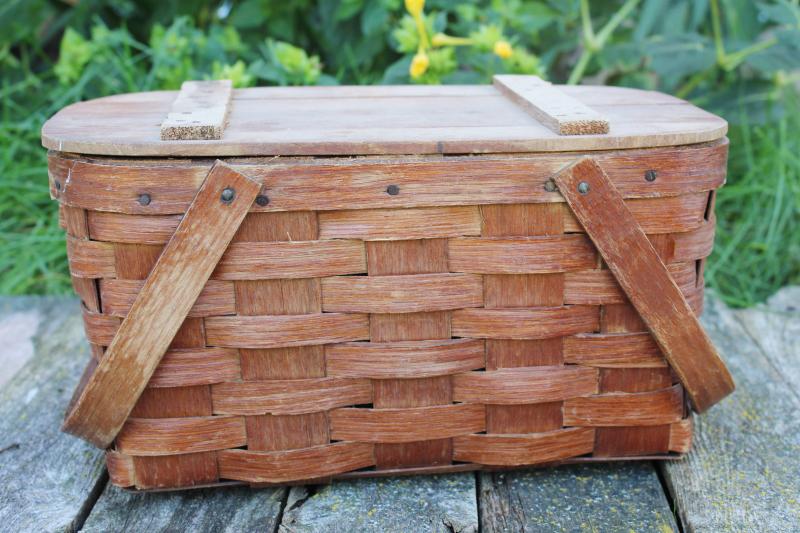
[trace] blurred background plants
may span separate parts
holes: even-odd
[[[57,225],[56,205],[47,196],[45,151],[38,145],[41,123],[63,106],[76,101],[121,92],[178,88],[183,80],[231,78],[237,87],[262,85],[420,83],[488,83],[494,73],[533,73],[557,82],[621,85],[670,92],[724,116],[730,123],[731,148],[728,184],[717,197],[718,238],[705,278],[732,305],[747,305],[763,300],[783,284],[800,283],[800,79],[800,8],[797,0],[613,0],[591,3],[587,0],[474,0],[470,1],[370,0],[191,0],[6,0],[0,8],[0,281],[0,294],[68,292],[69,286],[63,237]]]

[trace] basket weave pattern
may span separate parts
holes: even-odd
[[[589,457],[604,458],[687,452],[691,433],[684,393],[652,338],[568,208],[555,194],[542,202],[412,206],[250,212],[157,369],[107,458],[113,483],[140,488],[162,488],[236,481],[257,484],[328,478],[355,471],[527,465]],[[99,210],[62,200],[61,212],[75,289],[82,299],[86,332],[95,359],[100,359],[181,217],[179,213],[140,214]],[[702,311],[703,265],[713,246],[713,188],[631,199],[627,203],[696,313]],[[51,161],[51,173],[57,176],[59,163]]]

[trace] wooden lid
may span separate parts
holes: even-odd
[[[334,155],[531,152],[605,150],[691,144],[719,139],[727,133],[726,121],[680,99],[661,93],[614,87],[574,86],[551,86],[588,107],[590,113],[604,117],[610,130],[608,134],[558,135],[527,107],[523,98],[517,98],[496,81],[496,86],[363,86],[234,89],[227,116],[227,124],[219,140],[162,140],[162,124],[169,115],[174,118],[176,91],[147,92],[106,97],[66,106],[43,126],[42,144],[49,149],[86,154],[125,156],[209,156]]]

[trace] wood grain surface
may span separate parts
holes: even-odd
[[[409,88],[401,86],[351,87],[330,87],[241,89],[234,91],[228,126],[222,139],[211,141],[162,141],[159,126],[174,100],[177,92],[155,92],[114,96],[66,106],[43,126],[42,141],[45,147],[65,152],[122,156],[184,156],[414,154],[597,150],[690,144],[722,138],[728,128],[725,121],[682,100],[659,93],[615,87],[557,86],[558,90],[608,118],[611,135],[560,136],[534,118],[492,86],[468,86]]]
[[[590,159],[583,160],[557,174],[555,180],[560,190],[640,315],[649,328],[665,356],[684,384],[695,408],[701,413],[734,390],[733,380],[716,350],[648,239],[599,165]]]
[[[112,442],[189,311],[259,190],[260,185],[220,163],[214,167],[144,286],[101,361],[64,423],[64,429],[104,448]],[[228,202],[220,199],[225,188],[235,189],[235,197]]]

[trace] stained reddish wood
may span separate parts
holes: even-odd
[[[114,248],[112,244],[79,239],[67,236],[67,254],[69,261],[70,272],[74,276],[88,278],[98,278],[115,277],[116,273],[115,263]]]
[[[568,304],[603,305],[627,302],[627,298],[610,270],[587,270],[576,272],[567,272],[564,277],[564,301]],[[669,272],[685,297],[691,298],[700,290],[695,282],[696,268],[693,262],[667,264]]]
[[[116,447],[118,451],[131,455],[140,456],[167,455],[219,450],[243,446],[247,443],[243,416],[212,416],[207,417],[143,419],[135,418],[128,419],[116,439]]]
[[[553,273],[549,274],[518,274],[484,275],[484,307],[488,309],[502,308],[547,307],[563,305],[565,296],[565,275],[560,273]]]
[[[255,242],[235,242],[230,245],[211,278],[229,280],[285,279],[290,278],[307,278],[366,273],[366,264],[364,242],[355,240],[338,239],[327,241]]]
[[[210,388],[206,385],[198,385],[194,386],[187,386],[164,388],[147,388],[142,393],[131,412],[130,416],[137,418],[183,418],[197,416],[209,416],[213,415],[212,406],[212,398]]]
[[[603,368],[600,372],[600,392],[627,392],[631,393],[652,391],[667,388],[673,384],[672,373],[671,369],[667,367],[653,368]]]
[[[84,308],[82,311],[85,333],[88,341],[93,344],[103,346],[108,346],[112,341],[118,329],[121,322],[120,318],[93,312]]]
[[[562,340],[561,336],[547,339],[486,339],[487,359],[486,370],[493,370],[501,368],[509,368],[559,365],[564,364]]]
[[[202,317],[234,314],[236,310],[233,282],[210,280],[205,285],[188,313],[188,317]],[[136,299],[145,282],[141,280],[129,280],[105,279],[100,281],[100,288],[104,313],[114,316],[125,317]]]
[[[252,482],[263,482],[278,483],[317,478],[367,467],[374,465],[373,446],[367,443],[349,442],[342,442],[332,444],[309,447],[295,450],[275,451],[224,450],[217,453],[221,477]]]
[[[164,456],[141,456],[133,458],[135,472],[136,488],[141,490],[181,487],[188,487],[212,484],[219,481],[219,477],[215,451]]]
[[[400,240],[478,235],[477,229],[479,212],[475,206],[450,206],[446,207],[423,207],[404,209],[369,209],[320,212],[319,219],[322,239]],[[632,199],[626,200],[626,204],[644,231],[649,234],[662,234],[698,231],[710,223],[704,219],[707,203],[707,191],[676,196]],[[124,214],[111,212],[88,211],[92,240],[108,242],[154,244],[166,244],[181,219],[179,215]],[[571,233],[584,232],[581,225],[564,203],[547,204],[562,215],[564,230]],[[508,242],[491,243],[480,240],[474,242],[468,241],[461,246],[471,246],[464,253],[480,254],[476,248],[510,247]],[[574,238],[560,236],[561,240]],[[549,252],[558,253],[557,247]],[[424,230],[429,223],[429,232]],[[482,206],[483,212],[489,206]],[[527,206],[536,204],[521,204]]]
[[[396,279],[401,281],[419,276],[450,276],[436,272],[448,272],[446,239],[428,239],[414,241],[368,242],[368,276],[386,280],[390,285]],[[452,404],[452,389],[449,376],[429,376],[419,374],[415,376],[404,376],[400,379],[381,379],[373,382],[373,404],[375,408],[410,408]],[[374,343],[414,341],[420,342],[424,339],[450,339],[449,312],[418,312],[398,314],[372,314],[370,337]],[[450,438],[440,438],[398,443],[376,443],[374,451],[378,470],[402,467],[407,468],[429,464],[449,464],[452,460],[452,444]],[[479,292],[473,293],[477,300],[482,301],[481,279],[477,279]],[[425,317],[431,318],[426,323]]]
[[[160,258],[128,315],[76,404],[65,420],[64,429],[82,437],[100,447],[107,447],[121,427],[202,288],[260,188],[258,184],[222,164],[216,164],[181,223],[169,245]],[[220,201],[220,196],[226,187],[235,188],[235,197],[229,202]]]
[[[409,275],[332,277],[322,280],[323,311],[331,312],[380,313],[401,313],[426,312],[483,306],[483,284],[480,276],[470,274],[446,273]]]
[[[238,381],[241,377],[241,372],[238,351],[231,349],[213,348],[177,349],[168,350],[164,355],[148,383],[148,387],[172,387],[209,384],[230,381]]]
[[[688,453],[691,448],[693,429],[692,418],[686,418],[671,425],[669,435],[669,450],[678,453]]]
[[[315,314],[272,316],[248,316],[210,317],[205,319],[207,341],[213,346],[252,348],[266,348],[298,346],[365,340],[369,337],[369,321],[367,315],[359,314],[323,313]]]
[[[597,307],[587,306],[564,306],[560,307],[546,307],[531,309],[465,309],[454,311],[452,315],[452,327],[453,337],[471,337],[499,339],[534,339],[555,337],[593,331],[599,329],[599,315]]]
[[[559,235],[555,236],[516,238],[470,238],[450,239],[448,248],[450,272],[469,272],[487,274],[516,274],[560,272],[593,268],[597,264],[596,253],[589,240],[581,235]]]
[[[628,302],[620,304],[607,304],[603,306],[601,317],[601,332],[606,333],[648,332],[648,330],[637,310]]]
[[[60,224],[65,230],[68,235],[80,239],[89,239],[89,227],[87,221],[87,211],[83,209],[73,207],[66,205],[60,205],[59,214]]]
[[[564,338],[564,358],[567,363],[609,368],[619,367],[654,368],[662,368],[668,366],[652,336],[648,333],[633,333],[629,334],[580,334]]]
[[[253,209],[264,211],[354,209],[507,203],[551,202],[560,201],[559,193],[547,192],[543,186],[551,175],[582,154],[573,153],[559,154],[527,154],[510,157],[488,156],[418,158],[366,158],[345,160],[271,159],[260,163],[234,162],[240,171],[259,177],[270,192],[270,204]],[[70,186],[59,194],[60,202],[92,210],[150,214],[178,214],[184,212],[211,166],[201,160],[142,161],[134,159],[91,159],[51,152],[49,159],[52,193],[54,180],[64,181],[70,175]],[[712,143],[639,150],[611,151],[593,155],[612,176],[613,182],[626,198],[675,195],[721,187],[724,180],[728,144],[726,138]],[[143,190],[150,193],[153,201],[145,207],[137,200]],[[656,170],[659,178],[651,183],[642,179],[646,170]],[[391,183],[400,186],[400,194],[392,197],[384,192]]]
[[[369,241],[365,243],[367,252],[368,270],[371,275],[427,274],[431,273],[448,272],[448,247],[449,239],[434,239],[427,238],[403,241]]]
[[[485,364],[484,350],[484,340],[454,339],[452,340],[428,340],[416,341],[340,343],[326,346],[325,353],[328,375],[338,377],[363,377],[375,379],[402,378],[416,378],[449,375],[465,371],[483,368]]]
[[[106,463],[109,476],[112,483],[120,487],[129,487],[135,485],[135,477],[133,459],[132,457],[118,452],[114,450],[108,450],[106,453]]]
[[[168,349],[174,349],[203,348],[206,346],[204,322],[202,318],[195,318],[191,317],[185,319],[179,328]]]
[[[498,466],[522,466],[561,460],[590,453],[593,451],[595,440],[595,430],[591,428],[567,428],[553,431],[523,435],[469,435],[454,437],[454,458],[458,460]]]
[[[643,231],[649,234],[656,234],[685,232],[698,229],[705,224],[704,216],[706,204],[706,191],[677,196],[635,199],[624,201],[625,205]],[[566,232],[584,232],[583,225],[568,208],[564,205],[564,227]]]
[[[320,238],[325,239],[354,238],[368,240],[401,240],[476,235],[480,235],[480,214],[477,207],[465,207],[438,207],[403,209],[371,209],[324,212],[319,213]]]
[[[622,287],[650,329],[664,354],[680,377],[696,409],[703,411],[733,391],[734,386],[731,376],[680,291],[620,196],[597,163],[589,159],[585,159],[555,177],[560,190],[578,217]],[[588,183],[588,194],[580,194],[577,189],[579,183]],[[605,220],[615,220],[615,225],[604,224]]]
[[[438,405],[429,407],[380,409],[352,408],[336,409],[330,412],[331,439],[365,442],[399,443],[451,437],[485,431],[485,412],[483,404],[455,404],[453,405]]]
[[[616,457],[650,455],[659,455],[669,453],[670,425],[661,425],[657,426],[631,427],[602,427],[596,429],[596,440],[593,455],[597,457]]]
[[[163,245],[129,244],[119,243],[115,243],[114,250],[117,278],[122,279],[126,279],[143,280],[147,278],[158,260],[163,250]]]
[[[370,314],[369,335],[372,342],[389,342],[405,340],[444,339],[451,337],[451,329],[450,312],[442,311],[438,312],[427,312],[403,314],[400,321],[398,315],[388,314]]]
[[[269,280],[251,280],[235,282],[236,302],[236,307],[240,315],[296,315],[322,312],[320,283],[318,279],[271,279]]]
[[[301,414],[327,410],[337,407],[372,403],[372,386],[369,380],[360,379],[323,378],[255,381],[219,383],[211,386],[214,414],[260,415],[265,414]]]
[[[644,426],[669,424],[680,420],[683,416],[683,407],[684,395],[682,387],[678,385],[661,391],[641,393],[610,393],[593,396],[568,399],[564,404],[564,424],[570,426],[592,426],[596,427],[619,426]]]
[[[243,349],[239,350],[241,354],[242,376],[245,381],[272,379],[292,379],[325,377],[325,364],[324,345],[263,349]]]
[[[536,433],[559,429],[563,427],[562,406],[562,401],[554,401],[533,404],[503,405],[486,405],[486,433],[491,434],[513,434]]]
[[[598,385],[599,377],[597,369],[574,366],[540,366],[527,368],[512,368],[483,372],[467,372],[453,375],[453,399],[458,402],[493,404],[528,404],[558,401],[570,398],[595,394],[599,391]]]
[[[80,278],[72,275],[72,285],[76,294],[80,299],[84,307],[93,312],[100,312],[100,298],[96,279]]]
[[[88,218],[89,229],[92,240],[98,241],[143,244],[166,244],[175,232],[182,218],[181,215],[156,216],[148,215],[135,215],[97,211],[88,211]]]
[[[245,416],[248,449],[256,451],[271,451],[295,449],[328,444],[329,440],[327,416],[325,412],[296,415],[269,415]]]

